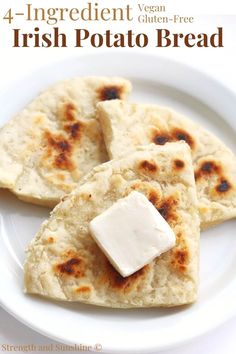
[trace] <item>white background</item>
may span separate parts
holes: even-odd
[[[196,16],[196,23],[192,26],[175,26],[173,30],[187,32],[192,30],[200,32],[213,31],[219,26],[224,26],[224,48],[191,49],[187,48],[147,48],[139,50],[144,53],[150,53],[171,58],[189,64],[214,77],[236,92],[236,8],[235,1],[226,0],[222,1],[176,1],[161,1],[157,3],[167,5],[170,12],[192,16]],[[68,57],[100,52],[100,49],[92,49],[88,44],[84,49],[75,48],[51,49],[23,48],[11,48],[12,35],[10,26],[2,21],[3,13],[11,6],[18,10],[28,1],[8,0],[0,5],[0,79],[0,91],[27,73],[49,63]],[[218,354],[235,354],[236,350],[235,338],[236,328],[236,317],[214,331],[184,346],[164,353],[181,354],[197,354],[201,353]],[[53,343],[50,339],[45,338],[22,325],[0,308],[0,345],[5,343],[14,344],[24,344],[28,343],[43,344]],[[86,1],[51,0],[50,6],[73,6],[82,6]],[[106,23],[106,26],[91,23],[87,25],[91,31],[97,32],[110,27]],[[133,24],[136,32],[152,32],[152,26]],[[25,24],[21,18],[12,27],[22,27],[25,31],[33,28],[35,24]],[[103,4],[118,6],[124,5],[126,1],[120,0],[104,0]],[[127,24],[121,25],[112,23],[112,29],[117,32],[127,29]],[[31,0],[32,4],[40,6],[50,3],[44,0]],[[72,24],[63,24],[64,31],[70,34],[73,30]],[[140,1],[140,2],[155,5],[155,1]],[[116,49],[117,55],[122,55],[123,49]],[[81,24],[73,24],[74,27],[82,27]],[[129,0],[130,5],[136,1]],[[129,28],[133,27],[129,24]]]

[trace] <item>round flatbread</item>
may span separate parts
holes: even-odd
[[[125,308],[130,307],[175,306],[193,302],[197,299],[198,277],[199,242],[199,219],[193,169],[189,147],[183,142],[168,144],[159,148],[154,145],[149,146],[138,151],[121,160],[114,160],[96,167],[83,179],[75,190],[69,195],[54,209],[49,220],[44,223],[35,238],[30,244],[24,269],[25,275],[25,290],[29,293],[67,301],[77,301],[104,306]],[[173,229],[177,239],[175,247],[162,255],[140,270],[129,277],[123,278],[113,267],[90,235],[89,228],[89,222],[110,207],[119,199],[124,197],[134,190],[144,194],[155,206]]]
[[[0,187],[9,189],[21,199],[25,201],[46,206],[53,206],[57,204],[62,196],[70,192],[81,178],[95,166],[108,160],[100,126],[95,116],[96,104],[100,101],[121,98],[125,99],[131,90],[131,83],[123,78],[95,77],[86,77],[84,78],[75,78],[55,84],[41,94],[0,130]]]

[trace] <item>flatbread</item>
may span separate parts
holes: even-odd
[[[99,124],[95,117],[96,104],[100,101],[121,98],[125,99],[131,90],[130,82],[122,78],[88,77],[86,78],[75,78],[55,84],[41,94],[0,130],[0,187],[9,189],[21,199],[28,202],[48,206],[53,206],[57,204],[62,196],[71,191],[76,185],[80,178],[97,165],[108,159]]]
[[[76,301],[110,307],[125,307],[175,306],[190,303],[196,300],[198,283],[199,233],[199,217],[197,209],[197,201],[193,170],[189,147],[183,142],[169,144],[159,148],[153,144],[136,152],[121,160],[114,160],[96,167],[83,179],[75,190],[69,195],[54,209],[49,220],[44,223],[35,238],[30,244],[24,269],[25,275],[25,289],[27,293],[37,294],[56,299],[71,301]],[[108,208],[119,199],[126,196],[133,190],[141,192],[152,202],[174,230],[177,240],[176,247],[165,253],[143,268],[129,277],[123,278],[113,267],[90,235],[88,227],[90,221]]]
[[[159,146],[163,145],[167,142],[182,140],[186,141],[192,149],[192,157],[194,165],[201,222],[201,228],[204,229],[232,218],[236,217],[236,190],[235,186],[236,174],[236,157],[217,137],[199,125],[180,114],[168,108],[153,105],[131,104],[118,101],[98,103],[98,112],[104,135],[105,142],[108,152],[110,158],[116,158],[133,150],[139,145],[143,145],[155,143]]]

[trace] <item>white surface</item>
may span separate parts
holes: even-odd
[[[119,346],[127,349],[131,345],[135,345],[139,348],[153,347],[154,343],[166,345],[164,330],[168,328],[168,332],[178,329],[170,338],[176,342],[218,324],[235,308],[235,248],[236,240],[231,233],[235,224],[234,220],[208,232],[201,240],[201,285],[199,302],[190,308],[180,311],[154,310],[140,313],[134,312],[130,314],[117,313],[115,322],[113,311],[108,311],[89,309],[79,306],[80,313],[73,311],[77,306],[68,306],[53,304],[35,299],[28,298],[24,300],[20,290],[22,270],[16,264],[20,266],[24,257],[23,252],[25,244],[32,236],[32,232],[36,230],[40,221],[46,214],[45,210],[16,201],[14,197],[4,193],[4,221],[7,232],[11,231],[11,238],[5,236],[4,243],[5,251],[0,259],[7,258],[3,265],[7,263],[10,268],[5,272],[2,266],[1,289],[1,296],[14,312],[41,326],[41,331],[46,326],[50,331],[58,334],[62,338],[64,331],[70,328],[69,338],[78,338],[78,332],[84,342],[91,343],[92,339],[105,345],[114,342],[112,335],[115,331]],[[58,66],[54,66],[55,71],[39,72],[34,78],[27,81],[27,92],[22,90],[23,84],[16,86],[10,92],[15,99],[13,104],[7,100],[9,93],[1,97],[3,101],[1,105],[5,119],[20,107],[29,97],[33,97],[36,90],[42,87],[51,80],[81,71],[86,75],[86,65],[90,73],[110,73],[122,74],[133,78],[135,90],[134,98],[152,102],[162,102],[189,114],[194,118],[213,130],[235,150],[235,135],[233,128],[234,111],[232,105],[234,98],[217,84],[200,74],[196,74],[190,69],[166,63],[152,59],[144,61],[137,56],[131,61],[127,59],[122,62],[122,57],[109,60],[108,56],[104,56],[102,60],[90,61],[88,57],[83,65],[78,62],[62,68],[58,72]],[[90,336],[86,336],[84,329],[88,320],[90,328]],[[92,326],[97,326],[96,336],[92,335]],[[55,318],[64,318],[57,327]],[[121,327],[120,321],[122,321],[123,337],[119,339]],[[136,67],[144,69],[137,73]],[[156,87],[155,78],[158,78],[159,83]],[[137,334],[142,331],[142,337]],[[129,337],[123,334],[129,332]],[[82,321],[84,326],[79,327]],[[104,327],[109,323],[109,328]],[[190,91],[193,97],[189,96]]]
[[[141,193],[135,191],[130,193],[127,197],[120,199],[109,208],[90,222],[90,230],[94,239],[101,248],[118,272],[125,277],[134,273],[149,263],[155,258],[165,252],[174,247],[176,241],[175,234],[165,220],[149,200]]]
[[[217,329],[212,332],[200,337],[200,338],[172,350],[162,351],[158,352],[158,354],[235,354],[236,347],[235,340],[236,319],[232,319]],[[55,344],[58,343],[38,334],[20,323],[3,310],[0,308],[1,331],[0,334],[0,346],[3,344],[25,344],[32,343],[39,345]],[[64,351],[63,354],[70,354],[71,353]],[[34,352],[38,354],[42,354],[42,352]],[[17,351],[14,353],[18,354],[21,352]],[[91,343],[92,346],[94,343]]]

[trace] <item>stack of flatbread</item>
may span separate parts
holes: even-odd
[[[204,229],[236,216],[236,192],[234,182],[236,175],[236,159],[232,152],[216,137],[199,125],[168,108],[151,105],[133,104],[126,101],[131,89],[131,83],[123,78],[90,77],[72,79],[55,85],[40,95],[0,130],[0,187],[9,189],[24,201],[47,206],[56,206],[48,220],[43,223],[39,231],[28,247],[24,270],[26,292],[55,299],[80,302],[118,308],[162,306],[176,306],[194,302],[197,298],[200,226]],[[176,246],[156,259],[134,274],[124,278],[113,267],[91,236],[89,230],[90,221],[134,190],[141,192],[149,199],[169,224],[176,235]]]

